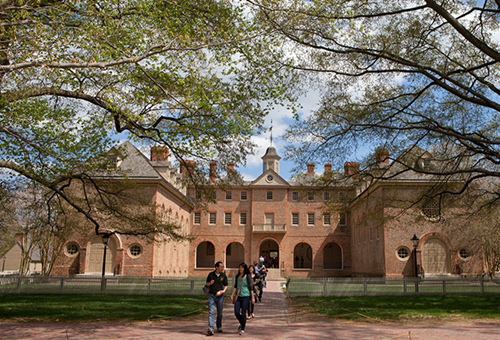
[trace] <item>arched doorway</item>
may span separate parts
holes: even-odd
[[[244,262],[244,248],[242,244],[238,242],[231,242],[226,248],[226,265],[225,263],[226,268],[237,269],[239,265],[240,264]]]
[[[275,240],[271,239],[265,239],[260,245],[259,253],[259,257],[262,256],[265,258],[265,264],[267,268],[279,268],[279,261],[280,257],[279,250],[279,245]],[[258,262],[257,258],[254,262]]]
[[[196,249],[196,268],[214,268],[215,260],[215,248],[212,242],[204,241],[199,244]]]
[[[104,245],[100,236],[94,236],[88,243],[87,245],[85,273],[88,274],[101,274],[102,272],[104,251]],[[112,236],[109,240],[107,245],[106,256],[105,273],[110,275],[114,273],[115,266],[116,262],[116,242]]]
[[[342,269],[343,265],[342,260],[342,250],[339,244],[334,242],[330,242],[324,247],[323,256],[323,263],[324,269]]]
[[[433,238],[426,240],[422,247],[422,266],[425,274],[446,274],[450,273],[450,264],[448,247],[446,245],[443,241],[437,238]]]
[[[294,269],[312,269],[312,249],[310,245],[306,243],[302,242],[302,243],[297,244],[294,249]]]

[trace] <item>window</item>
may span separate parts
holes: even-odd
[[[408,248],[406,247],[399,247],[397,250],[396,254],[399,259],[404,261],[409,259],[410,255],[410,252]]]
[[[246,201],[247,199],[247,191],[241,191],[240,200],[242,201]]]
[[[232,213],[230,212],[225,212],[224,220],[224,224],[226,225],[230,225],[232,222]]]
[[[212,225],[216,224],[216,212],[210,212],[209,215],[209,224],[213,224]]]
[[[140,245],[136,244],[129,246],[128,252],[131,257],[135,258],[139,257],[142,253],[142,248]]]
[[[226,201],[231,201],[232,199],[232,191],[226,191]]]
[[[423,205],[422,209],[422,213],[428,218],[434,220],[439,219],[440,215],[440,209],[439,202],[435,201],[436,202],[429,202]]]
[[[462,260],[468,260],[471,256],[471,252],[469,250],[465,249],[461,249],[459,252],[459,255]]]
[[[298,201],[299,197],[299,193],[297,191],[293,191],[295,192],[292,192],[292,201]]]
[[[329,201],[330,199],[330,192],[324,192],[323,195],[323,200],[325,201]]]
[[[202,196],[202,192],[200,190],[196,190],[195,193],[195,199],[197,200],[201,200]]]
[[[215,202],[217,199],[217,192],[214,190],[212,194],[212,198]]]
[[[307,213],[307,221],[308,225],[314,225],[315,223],[315,214],[313,213]]]
[[[299,213],[292,213],[292,225],[299,225]]]
[[[346,213],[339,213],[339,225],[342,226],[346,226],[347,224],[347,220]]]
[[[331,225],[331,214],[329,213],[324,213],[323,216],[323,223],[326,227],[327,226]]]
[[[307,199],[309,202],[313,202],[315,201],[314,192],[308,192],[307,195]]]
[[[195,212],[194,215],[194,222],[192,223],[199,225],[201,222],[201,212]]]
[[[338,194],[339,202],[341,203],[345,203],[346,201],[346,193],[344,192],[339,192]]]
[[[240,215],[240,225],[246,225],[247,223],[247,213],[245,212],[241,212]]]
[[[266,196],[267,201],[272,201],[273,199],[273,191],[267,191]]]
[[[70,243],[66,245],[66,255],[71,256],[73,256],[77,254],[79,250],[79,248],[77,244],[75,243]]]

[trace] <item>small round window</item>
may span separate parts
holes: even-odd
[[[401,260],[408,260],[410,256],[410,250],[406,247],[399,247],[396,252],[397,257]]]
[[[142,247],[139,245],[135,244],[129,247],[129,255],[132,257],[139,257],[142,253]]]
[[[70,243],[66,245],[66,254],[69,256],[73,256],[77,254],[79,250],[79,248],[77,244],[75,243]]]
[[[430,219],[435,220],[440,218],[440,207],[438,202],[429,202],[422,206],[422,212],[426,217]]]
[[[468,260],[471,256],[471,252],[469,250],[465,249],[461,249],[459,252],[459,255],[462,260]]]

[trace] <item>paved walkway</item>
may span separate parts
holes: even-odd
[[[257,303],[255,309],[256,318],[248,320],[245,335],[240,337],[237,333],[238,324],[228,297],[226,298],[224,312],[223,327],[224,333],[210,337],[211,340],[240,338],[273,340],[280,339],[292,339],[387,340],[391,339],[428,340],[500,340],[500,325],[469,325],[417,326],[395,325],[384,323],[371,323],[363,324],[346,322],[319,317],[309,318],[305,317],[299,313],[290,312],[288,301],[280,291],[279,282],[272,280],[264,291],[262,303]],[[168,339],[209,339],[205,336],[207,328],[207,316],[206,315],[185,321],[160,321],[129,324],[62,324],[0,323],[0,340],[15,339],[52,339],[56,340],[117,339],[151,340]]]

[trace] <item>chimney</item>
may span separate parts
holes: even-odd
[[[195,161],[191,160],[187,160],[183,162],[182,162],[180,166],[180,171],[182,175],[183,180],[184,179],[189,177],[189,175],[193,175],[195,173],[195,169],[196,165]]]
[[[357,162],[346,162],[344,165],[344,172],[345,176],[347,176],[355,180],[359,181],[360,177],[359,172],[360,168],[360,164]]]
[[[326,181],[331,181],[332,179],[332,164],[330,163],[325,163],[324,170],[324,177]]]
[[[151,161],[168,161],[168,158],[169,152],[168,148],[159,146],[154,146],[153,148],[152,146],[150,150],[151,154]]]
[[[228,174],[230,172],[234,172],[234,168],[235,166],[234,162],[228,162],[227,165],[227,170]]]
[[[389,151],[386,149],[378,149],[376,152],[376,160],[377,164],[389,164]]]
[[[313,163],[308,163],[307,166],[307,172],[313,176],[314,176],[314,170],[315,164]]]
[[[209,179],[209,180],[211,183],[215,183],[216,181],[217,163],[215,162],[210,162]]]
[[[22,245],[24,245],[24,235],[21,233],[16,233],[15,236],[15,240],[14,238],[15,243],[19,242]]]

